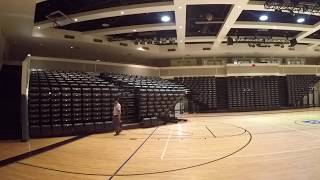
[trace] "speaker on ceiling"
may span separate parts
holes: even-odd
[[[290,39],[290,47],[294,47],[297,43],[297,40],[296,39],[292,39],[291,41]]]
[[[227,39],[227,45],[233,45],[234,41],[233,43],[233,38],[229,37]]]

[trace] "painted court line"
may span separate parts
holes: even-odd
[[[215,134],[209,129],[207,125],[205,126],[206,128],[211,134],[214,138],[216,138]]]
[[[166,143],[162,152],[160,159],[163,160],[165,154],[167,150],[168,144],[170,140],[170,139],[172,136],[173,126],[171,126],[170,132],[166,141]]]
[[[114,178],[114,176],[118,175],[117,174],[125,165],[138,151],[147,141],[155,132],[158,128],[155,128],[152,132],[142,143],[131,155],[126,161],[122,163],[122,165],[112,174],[113,175],[109,177],[108,180],[110,180]]]

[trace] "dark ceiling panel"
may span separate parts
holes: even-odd
[[[300,33],[300,31],[296,31],[280,30],[262,29],[244,29],[232,28],[227,35],[228,36],[248,36],[266,37],[287,37],[291,38],[294,37]]]
[[[176,30],[164,30],[162,31],[154,31],[144,32],[130,33],[107,36],[108,41],[121,41],[128,40],[135,41],[133,42],[137,45],[139,44],[144,45],[148,44],[161,45],[175,45],[177,44],[176,39],[177,41],[177,37]]]
[[[129,33],[114,35],[110,36],[115,40],[128,40],[145,39],[152,39],[156,38],[158,39],[163,38],[167,38],[167,39],[171,38],[175,38],[177,37],[176,30],[163,30],[161,31],[157,31],[141,32]]]
[[[246,10],[244,11],[243,11],[237,20],[238,21],[259,21],[259,17],[262,15],[266,15],[270,18],[265,22],[272,22],[285,23],[289,23],[298,24],[297,21],[298,18],[303,17],[305,18],[305,22],[301,24],[313,25],[320,21],[320,16],[309,15],[305,15],[299,14],[293,15],[290,13],[283,12],[267,11],[258,11]]]
[[[127,26],[137,25],[162,23],[161,18],[162,16],[166,15],[171,17],[171,21],[169,22],[175,23],[175,17],[174,12],[160,12],[158,13],[151,13],[139,14],[123,16],[113,17],[93,20],[74,23],[65,26],[59,27],[62,29],[77,31],[82,31],[80,32],[107,28],[111,28]]]
[[[36,5],[35,22],[46,20],[46,16],[51,13],[58,10],[68,15],[71,14],[88,11],[93,10],[122,6],[137,4],[149,3],[160,2],[170,2],[173,0],[47,0]]]
[[[223,23],[224,23],[227,16],[231,7],[231,5],[227,5],[219,4],[217,5],[193,5],[187,6],[187,16],[186,35],[187,37],[194,36],[216,36],[220,30]]]
[[[318,30],[318,31],[308,36],[307,37],[307,38],[316,39],[320,39],[320,30]]]
[[[218,24],[214,24],[202,25],[198,25],[188,26],[186,31],[186,37],[199,36],[216,36],[220,30],[222,26],[222,24],[220,23]]]

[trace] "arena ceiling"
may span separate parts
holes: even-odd
[[[112,53],[121,53],[125,51],[136,54],[141,54],[145,57],[157,59],[162,58],[197,57],[222,56],[251,56],[287,56],[320,57],[320,14],[297,13],[269,10],[264,7],[265,1],[233,0],[80,0],[76,1],[66,0],[37,0],[33,36],[43,38],[65,39],[72,44],[82,43],[86,42],[106,46],[106,52],[112,46]],[[256,45],[249,46],[248,40],[252,41],[262,39],[264,44],[271,44],[267,46]],[[297,45],[290,47],[290,40],[297,40]],[[228,42],[231,38],[233,43]]]

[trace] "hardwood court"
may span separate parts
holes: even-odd
[[[201,114],[186,115],[187,122],[144,129],[124,130],[120,136],[114,136],[113,133],[90,135],[64,145],[19,161],[0,168],[1,179],[102,179],[198,179],[267,180],[271,179],[284,180],[299,180],[303,179],[314,180],[320,179],[320,120],[320,108],[310,108],[311,109],[241,113]],[[6,145],[7,150],[11,147],[10,143],[3,142],[2,147]],[[35,145],[38,141],[32,141]],[[4,152],[3,147],[0,152]],[[1,154],[5,156],[6,152]]]

